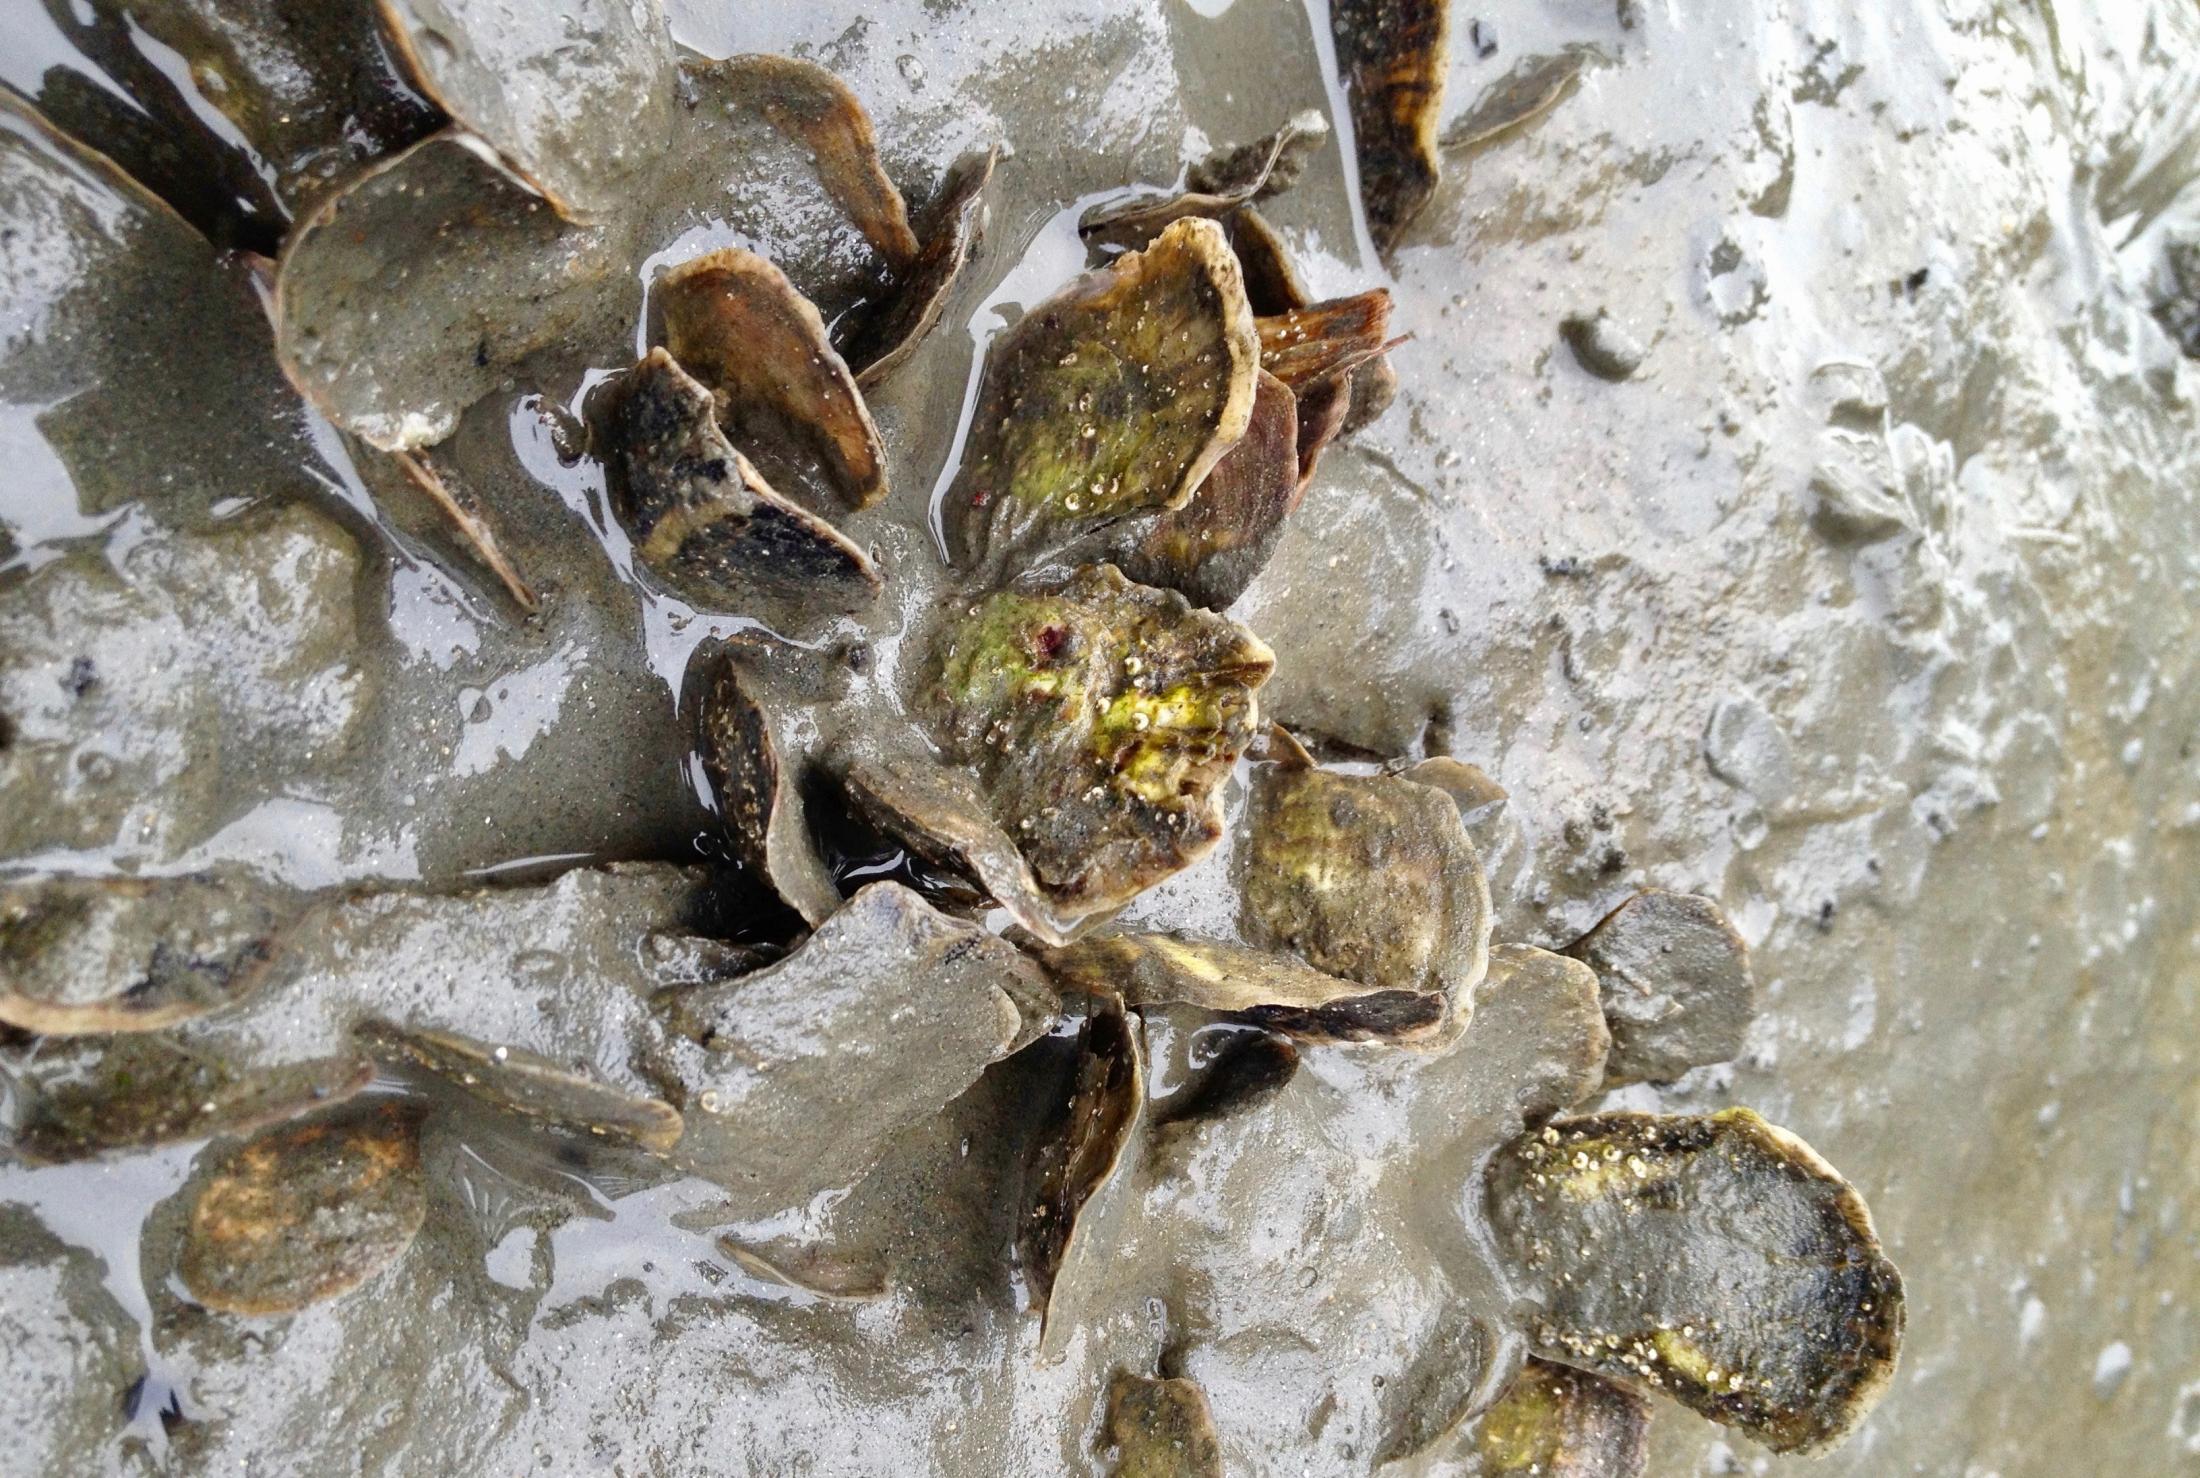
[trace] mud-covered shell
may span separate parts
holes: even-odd
[[[1449,4],[1444,0],[1335,0],[1330,12],[1339,70],[1346,88],[1357,148],[1360,189],[1370,234],[1377,248],[1388,252],[1434,192],[1440,173],[1438,131],[1448,59]]]
[[[1099,1189],[1113,1176],[1143,1117],[1146,1093],[1141,1036],[1119,1003],[1111,997],[1096,997],[1080,1034],[1078,1061],[1069,1095],[1042,1137],[1027,1183],[1032,1188],[1017,1237],[1017,1260],[1044,1323],[1050,1295],[1078,1234],[1080,1214]]]
[[[1503,1396],[1480,1418],[1473,1443],[1481,1478],[1643,1478],[1648,1460],[1649,1403],[1633,1390],[1589,1373],[1530,1357]]]
[[[959,611],[936,637],[919,704],[948,760],[972,767],[993,820],[1014,839],[1041,887],[1058,906],[1084,916],[1120,906],[1145,888],[1205,855],[1222,834],[1221,786],[1258,728],[1257,690],[1273,669],[1274,656],[1252,633],[1220,616],[1193,608],[1179,595],[1132,584],[1114,567],[1100,565],[1056,581],[995,593]]]
[[[901,365],[936,325],[980,235],[985,193],[1000,153],[998,146],[960,158],[950,169],[924,219],[921,243],[915,257],[893,272],[879,301],[855,308],[836,325],[835,341],[862,387],[873,387]]]
[[[722,1185],[751,1214],[766,1215],[806,1205],[819,1193],[852,1185],[871,1169],[901,1131],[936,1114],[975,1082],[986,1067],[1047,1029],[1059,1000],[1037,966],[1005,941],[972,924],[941,913],[895,882],[865,886],[786,958],[748,976],[661,992],[653,1004],[684,1042],[668,1048],[658,1073],[676,1076],[689,1130],[681,1158]]]
[[[714,395],[662,349],[655,349],[609,390],[603,412],[611,506],[632,537],[637,556],[681,597],[704,609],[747,610],[760,597],[788,610],[796,620],[857,611],[878,595],[883,581],[867,555],[826,521],[779,494],[729,441],[718,424]]]
[[[177,1273],[193,1299],[212,1310],[241,1315],[283,1314],[338,1296],[373,1278],[405,1252],[424,1223],[426,1197],[419,1150],[419,1115],[407,1106],[387,1102],[277,1127],[216,1154],[194,1174]]]
[[[235,873],[171,878],[51,878],[0,884],[0,1023],[50,1036],[159,1030],[244,999],[260,980],[282,932],[301,906],[297,894]]]
[[[1165,934],[1098,935],[1040,953],[1047,968],[1068,986],[1091,992],[1116,992],[1131,1006],[1182,1004],[1229,1015],[1265,1029],[1312,1041],[1387,1041],[1409,1044],[1430,1040],[1447,1022],[1450,1001],[1440,991],[1370,990],[1363,984],[1310,968],[1287,955],[1220,941]]]
[[[1540,1310],[1529,1331],[1539,1355],[1647,1390],[1661,1391],[1715,1421],[1738,1428],[1776,1451],[1812,1451],[1838,1441],[1864,1417],[1891,1379],[1903,1323],[1902,1278],[1883,1254],[1862,1198],[1805,1143],[1738,1107],[1700,1118],[1618,1113],[1552,1122],[1501,1150],[1487,1172],[1491,1219],[1499,1248]]]
[[[120,1151],[145,1149],[222,1134],[247,1134],[350,1099],[374,1081],[374,1064],[364,1053],[265,1067],[250,1067],[176,1043],[159,1034],[137,1034],[86,1044],[98,1053],[97,1070],[76,1082],[62,1075],[26,1095],[15,1131],[14,1146],[31,1163],[64,1163]]]
[[[1045,547],[1127,515],[1181,507],[1246,428],[1253,406],[1259,345],[1237,260],[1221,227],[1204,219],[1182,219],[1170,225],[1143,251],[1126,253],[1036,306],[993,344],[985,367],[970,446],[943,510],[950,550],[959,565],[1025,566]]]
[[[742,859],[814,928],[839,908],[840,894],[807,826],[796,756],[785,749],[776,730],[770,690],[748,671],[733,652],[704,649],[697,653],[697,751],[727,831]]]
[[[1195,1034],[1186,1059],[1191,1070],[1168,1096],[1155,1102],[1152,1112],[1156,1132],[1180,1131],[1226,1117],[1260,1102],[1287,1085],[1300,1067],[1301,1053],[1292,1037],[1267,1029],[1231,1023],[1210,1023]],[[1151,1013],[1142,1013],[1150,1027]]]
[[[1465,1011],[1486,967],[1492,914],[1486,879],[1453,800],[1439,790],[1393,775],[1351,775],[1285,762],[1260,767],[1251,790],[1240,862],[1240,932],[1253,944],[1293,951],[1316,968],[1379,990],[1441,993]]]
[[[625,1091],[524,1049],[481,1042],[450,1032],[375,1021],[362,1023],[354,1035],[380,1058],[426,1071],[499,1110],[572,1131],[627,1141],[649,1150],[667,1150],[680,1140],[684,1125],[679,1111],[664,1101]]]
[[[821,186],[895,273],[911,268],[922,250],[909,222],[905,201],[880,162],[873,123],[855,94],[829,70],[808,60],[768,54],[742,54],[714,65],[731,94],[762,115],[772,126],[807,150]]]
[[[1613,1040],[1608,1079],[1613,1086],[1641,1080],[1668,1081],[1697,1066],[1730,1060],[1740,1054],[1758,1006],[1747,946],[1719,906],[1708,898],[1653,889],[1634,894],[1563,952],[1586,962],[1598,975]]]
[[[674,48],[657,0],[564,0],[559,6],[515,6],[500,0],[375,0],[396,54],[430,98],[490,144],[513,170],[565,215],[582,220],[606,215],[624,202],[630,180],[669,141]]]
[[[1179,591],[1196,605],[1219,611],[1234,603],[1267,563],[1290,515],[1296,510],[1304,490],[1298,448],[1299,419],[1294,394],[1281,380],[1264,370],[1259,375],[1252,414],[1245,434],[1216,464],[1190,501],[1181,508],[1126,521],[1109,537],[1109,557],[1132,581]]]
[[[1206,1394],[1196,1382],[1186,1377],[1150,1378],[1117,1371],[1110,1384],[1104,1440],[1114,1452],[1111,1478],[1222,1478],[1224,1471],[1220,1442]]]
[[[295,224],[277,268],[275,291],[277,344],[284,368],[300,391],[334,422],[384,451],[407,451],[436,444],[452,434],[461,413],[537,351],[568,340],[580,324],[605,318],[609,305],[632,292],[623,248],[605,229],[572,227],[477,139],[461,130],[447,130],[372,165]]]
[[[711,389],[727,422],[767,443],[788,436],[813,452],[839,496],[855,508],[867,507],[886,493],[884,457],[877,430],[852,372],[831,344],[822,315],[771,261],[741,248],[722,248],[679,265],[658,281],[655,300],[663,321],[666,347],[683,368]]]
[[[839,1256],[828,1249],[786,1242],[755,1244],[726,1235],[718,1240],[718,1250],[745,1274],[760,1281],[793,1290],[833,1304],[862,1304],[885,1297],[888,1287],[884,1270],[870,1261]]]

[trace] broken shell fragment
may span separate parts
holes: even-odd
[[[1187,505],[1177,509],[1127,521],[1111,534],[1110,557],[1132,581],[1179,591],[1196,605],[1219,611],[1233,603],[1267,564],[1286,521],[1303,494],[1298,453],[1298,413],[1292,391],[1265,369],[1260,372],[1252,415],[1246,433],[1218,462]]]
[[[172,878],[56,878],[0,884],[0,1023],[47,1035],[155,1031],[237,1002],[251,993],[300,902],[291,891],[232,874]]]
[[[1448,4],[1443,0],[1336,0],[1330,14],[1338,67],[1346,87],[1357,148],[1360,190],[1370,234],[1377,249],[1388,252],[1433,193],[1439,178],[1438,129],[1448,57]]]
[[[829,523],[777,493],[727,439],[717,423],[714,396],[662,349],[654,350],[611,389],[604,416],[609,447],[608,482],[613,508],[632,537],[637,556],[683,598],[706,610],[747,610],[759,597],[779,602],[791,612],[811,615],[858,610],[877,595],[883,582],[868,556]]]
[[[977,1080],[983,1071],[1053,1019],[1056,995],[1037,967],[1006,941],[936,910],[898,883],[880,882],[862,889],[791,954],[765,969],[729,981],[667,990],[654,1003],[687,1044],[672,1044],[659,1071],[678,1080],[690,1126],[681,1160],[726,1187],[746,1214],[765,1215],[805,1204],[819,1192],[851,1186],[874,1166],[896,1133],[938,1112]]]
[[[383,1103],[365,1110],[277,1127],[222,1152],[195,1174],[178,1271],[191,1296],[207,1308],[238,1315],[284,1314],[338,1296],[372,1279],[405,1252],[424,1223],[426,1200],[420,1160],[418,1112],[403,1105]]]
[[[537,597],[521,573],[503,549],[485,509],[463,482],[439,469],[425,452],[392,452],[381,454],[433,505],[446,528],[455,533],[467,551],[496,578],[522,611],[532,614],[538,609]],[[371,462],[371,457],[362,455],[361,460]]]
[[[1109,1387],[1105,1439],[1116,1452],[1112,1478],[1221,1478],[1224,1471],[1219,1440],[1206,1394],[1196,1382],[1182,1377],[1163,1379],[1140,1377],[1118,1370]]]
[[[820,184],[896,274],[914,265],[921,249],[909,223],[902,195],[882,170],[873,123],[855,95],[831,72],[815,63],[779,55],[745,54],[728,58],[714,67],[732,96],[759,112],[776,130],[808,150]]]
[[[488,1045],[451,1032],[372,1021],[360,1024],[353,1035],[382,1058],[424,1070],[497,1109],[565,1129],[629,1141],[645,1149],[663,1151],[682,1138],[681,1114],[666,1102],[624,1091],[520,1048]]]
[[[1144,247],[1165,226],[1187,216],[1220,219],[1260,198],[1289,189],[1303,168],[1305,155],[1329,135],[1328,121],[1317,111],[1305,110],[1263,139],[1212,155],[1188,173],[1186,190],[1159,196],[1145,195],[1092,208],[1079,222],[1079,232],[1090,240],[1133,247]]]
[[[855,308],[837,324],[836,342],[844,358],[854,368],[858,386],[873,387],[906,360],[936,324],[977,240],[983,213],[984,192],[991,179],[999,152],[997,147],[965,157],[952,166],[925,218],[923,241],[915,257],[892,274],[880,301]]]
[[[1486,969],[1492,915],[1487,883],[1455,804],[1445,792],[1393,775],[1349,775],[1287,762],[1261,767],[1253,783],[1240,870],[1240,930],[1250,943],[1294,952],[1314,967],[1375,990],[1438,993],[1463,1016]]]
[[[1132,584],[1111,566],[1087,567],[1055,583],[993,593],[936,637],[929,684],[919,698],[949,762],[972,766],[993,820],[1015,840],[1039,885],[1059,908],[1083,916],[1112,909],[1206,854],[1222,834],[1222,784],[1258,728],[1257,690],[1273,670],[1274,656],[1254,635],[1225,618],[1192,608],[1180,595]]]
[[[1111,997],[1096,997],[1079,1036],[1078,1059],[1070,1094],[1048,1131],[1042,1135],[1029,1183],[1034,1189],[1017,1234],[1017,1257],[1042,1320],[1042,1335],[1055,1280],[1071,1254],[1085,1206],[1115,1172],[1144,1115],[1145,1077],[1141,1039],[1118,1001]]]
[[[633,291],[622,252],[607,231],[570,227],[476,138],[450,129],[373,165],[296,224],[278,265],[275,296],[278,352],[295,386],[336,424],[382,450],[408,452],[448,438],[465,408],[497,387],[528,355],[573,338],[578,325],[608,317],[608,304]]]
[[[1530,1357],[1503,1396],[1480,1419],[1473,1446],[1485,1478],[1642,1478],[1648,1464],[1649,1403],[1633,1391],[1592,1374]]]
[[[829,1250],[781,1242],[764,1245],[748,1244],[729,1235],[719,1238],[718,1249],[747,1275],[833,1303],[865,1303],[884,1297],[888,1288],[884,1271],[867,1261],[839,1256]]]
[[[670,135],[673,62],[672,42],[657,0],[569,0],[557,7],[513,6],[500,0],[377,0],[385,29],[406,67],[436,104],[490,144],[518,176],[569,218],[592,220],[625,203],[631,177],[665,147]]]
[[[1364,985],[1310,968],[1287,956],[1224,942],[1164,934],[1124,934],[1092,937],[1039,953],[1047,968],[1067,986],[1090,992],[1117,992],[1131,1006],[1182,1004],[1227,1015],[1275,1032],[1314,1041],[1384,1040],[1411,1044],[1433,1033],[1446,1019],[1449,1004],[1441,993],[1407,990],[1369,990]]]
[[[1757,1008],[1747,946],[1717,904],[1706,898],[1651,889],[1636,893],[1563,951],[1596,970],[1613,1039],[1607,1084],[1672,1080],[1693,1067],[1731,1060],[1740,1053]]]
[[[738,248],[722,248],[668,271],[656,289],[671,357],[715,394],[723,420],[767,444],[789,434],[814,451],[839,495],[856,508],[868,506],[886,493],[886,474],[878,432],[852,373],[830,342],[822,316],[770,260]]]
[[[943,508],[950,548],[963,565],[1030,555],[1064,537],[1133,514],[1181,507],[1246,428],[1252,411],[1260,346],[1237,262],[1221,227],[1210,221],[1188,218],[1171,223],[1144,251],[1126,253],[1032,309],[994,343],[983,375],[971,447]]]
[[[14,1145],[30,1163],[67,1163],[111,1152],[150,1148],[221,1134],[247,1134],[353,1098],[374,1079],[373,1062],[364,1055],[324,1058],[270,1067],[248,1067],[179,1045],[159,1035],[139,1034],[98,1042],[95,1070],[78,1075],[58,1066],[53,1076],[25,1090]]]
[[[698,708],[698,752],[723,820],[744,865],[751,868],[814,929],[840,907],[840,893],[806,825],[799,770],[785,761],[771,714],[752,689],[760,686],[729,651],[697,658],[704,666]]]
[[[1380,356],[1392,343],[1388,336],[1391,299],[1387,289],[1375,289],[1348,297],[1328,300],[1256,319],[1263,367],[1297,392],[1343,377]]]
[[[969,776],[928,760],[866,758],[843,763],[842,782],[852,807],[879,829],[897,838],[923,861],[970,878],[1021,926],[1044,941],[1057,943],[1069,938],[1085,915],[1078,909],[1059,907],[1040,885],[1011,836],[993,819]]]
[[[1828,1447],[1860,1422],[1891,1379],[1903,1323],[1902,1278],[1883,1254],[1862,1198],[1807,1144],[1740,1107],[1701,1118],[1622,1113],[1556,1121],[1501,1150],[1487,1174],[1497,1244],[1542,1312],[1530,1332],[1539,1355],[1644,1389],[1661,1391],[1714,1421],[1738,1428],[1778,1452]]]

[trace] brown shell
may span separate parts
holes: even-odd
[[[1219,1439],[1205,1392],[1195,1381],[1181,1377],[1162,1379],[1141,1377],[1118,1371],[1109,1386],[1105,1436],[1114,1451],[1113,1478],[1222,1478],[1224,1470]]]
[[[1447,68],[1449,7],[1445,0],[1334,0],[1330,12],[1338,66],[1346,87],[1357,148],[1361,194],[1370,234],[1377,248],[1388,252],[1433,193],[1440,174],[1437,134]]]
[[[1028,1183],[1034,1188],[1017,1236],[1017,1259],[1031,1290],[1033,1304],[1044,1317],[1057,1274],[1068,1256],[1084,1206],[1116,1170],[1140,1120],[1146,1096],[1141,1038],[1117,1000],[1096,997],[1080,1036],[1078,1065],[1070,1095],[1044,1136]]]
[[[195,1173],[178,1272],[192,1297],[207,1308],[240,1315],[284,1314],[337,1296],[370,1280],[405,1252],[424,1223],[426,1196],[420,1161],[418,1112],[387,1101],[361,1111],[325,1116],[268,1130],[219,1154]]]

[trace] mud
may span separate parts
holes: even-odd
[[[677,36],[700,52],[785,51],[831,66],[873,111],[889,176],[922,202],[961,155],[1003,141],[984,235],[935,332],[872,394],[892,494],[840,523],[886,573],[886,596],[832,636],[866,643],[887,690],[939,576],[935,499],[956,468],[984,344],[1084,265],[1083,212],[1317,107],[1336,129],[1290,192],[1264,203],[1318,299],[1388,286],[1400,387],[1388,414],[1330,451],[1267,569],[1231,611],[1278,653],[1263,702],[1328,757],[1458,756],[1510,796],[1475,819],[1502,939],[1559,948],[1645,885],[1721,899],[1749,942],[1764,1006],[1738,1062],[1611,1094],[1605,1106],[1702,1112],[1746,1102],[1809,1141],[1858,1185],[1908,1285],[1909,1334],[1889,1396],[1845,1448],[1804,1468],[1661,1404],[1651,1424],[1652,1473],[2200,1472],[2200,1075],[2200,459],[2171,251],[2200,221],[2200,22],[2175,4],[1757,6],[1746,16],[1552,0],[1481,8],[1450,49],[1443,182],[1383,260],[1368,240],[1323,0],[831,4],[766,8],[674,0]],[[1000,1265],[1031,1104],[1063,1085],[1071,1037],[987,1073],[843,1200],[744,1225],[709,1186],[563,1158],[554,1142],[484,1121],[423,1145],[431,1192],[420,1237],[373,1289],[258,1328],[194,1307],[169,1280],[192,1148],[0,1176],[10,1424],[50,1471],[527,1469],[541,1458],[624,1471],[1095,1472],[1110,1366],[1187,1345],[1225,1448],[1244,1472],[1363,1473],[1399,1432],[1437,1432],[1393,1472],[1470,1473],[1469,1448],[1427,1413],[1483,1396],[1519,1350],[1435,1333],[1453,1307],[1487,1307],[1498,1274],[1406,1177],[1382,1190],[1416,1256],[1310,1221],[1326,1187],[1464,1112],[1475,1124],[1429,1174],[1446,1185],[1503,1135],[1511,1084],[1415,1085],[1351,1047],[1309,1047],[1297,1076],[1170,1150],[1212,1170],[1188,1193],[1141,1163],[1086,1213],[1116,1219],[1124,1276],[1095,1299],[1069,1357],[1048,1363]],[[0,359],[0,871],[170,874],[239,861],[291,886],[529,880],[581,861],[722,855],[680,708],[689,653],[755,622],[699,615],[640,576],[593,459],[564,457],[587,387],[631,361],[643,291],[667,263],[757,237],[714,217],[661,244],[587,360],[511,373],[445,445],[542,601],[533,620],[398,505],[385,512],[324,422],[288,419],[272,375],[211,376],[236,298],[189,297],[208,325],[163,361],[121,320],[86,315],[90,254],[8,257],[11,341]],[[890,1275],[884,1299],[836,1301],[745,1274],[712,1240],[729,1228],[746,1247],[789,1236]],[[1227,936],[1228,844],[1135,906],[1130,922]],[[102,406],[172,408],[187,384],[218,384],[223,418],[274,417],[246,454],[221,454],[202,417],[94,415]],[[41,6],[10,6],[4,78],[31,93],[67,53]],[[1245,1225],[1321,1258],[1247,1266]],[[171,252],[149,295],[227,279]],[[1503,90],[1558,70],[1572,80],[1522,109]],[[1157,1078],[1180,1045],[1160,1014],[1149,1028]]]

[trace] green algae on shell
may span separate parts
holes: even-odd
[[[408,451],[435,444],[451,434],[465,408],[497,387],[530,355],[570,342],[580,324],[603,320],[633,289],[620,243],[607,229],[570,226],[472,134],[449,129],[373,165],[296,224],[278,264],[275,295],[278,348],[291,379],[334,423],[384,451]]]
[[[1378,250],[1389,251],[1434,192],[1440,175],[1438,131],[1448,58],[1449,5],[1443,0],[1335,0],[1330,15],[1339,71],[1346,88],[1357,149],[1360,191],[1370,234]]]
[[[716,396],[722,418],[738,430],[755,433],[768,442],[790,436],[815,454],[840,497],[856,509],[871,505],[886,493],[884,457],[877,430],[854,376],[832,345],[822,316],[773,262],[741,248],[723,248],[680,264],[658,280],[656,298],[670,355]]]
[[[693,665],[702,667],[697,700],[698,755],[723,821],[743,864],[754,871],[813,928],[821,924],[840,907],[840,894],[809,830],[802,794],[803,772],[795,755],[776,730],[781,721],[767,683],[747,669],[735,651],[700,649]]]
[[[1540,1311],[1530,1331],[1537,1354],[1643,1389],[1660,1391],[1714,1421],[1736,1427],[1776,1451],[1812,1451],[1834,1444],[1862,1419],[1891,1380],[1903,1323],[1902,1278],[1882,1252],[1868,1211],[1858,1193],[1803,1142],[1744,1108],[1698,1117],[1616,1113],[1553,1122],[1513,1142],[1490,1163],[1486,1187],[1497,1244]]]
[[[702,609],[747,611],[759,597],[774,602],[794,617],[855,612],[877,596],[883,581],[868,556],[829,523],[778,493],[731,443],[718,424],[715,397],[664,350],[656,348],[608,391],[603,420],[607,443],[607,483],[614,511],[633,539],[636,556],[681,597]]]
[[[1481,1478],[1643,1478],[1648,1460],[1649,1403],[1633,1390],[1584,1371],[1530,1357],[1503,1396],[1479,1419],[1473,1443]]]
[[[660,1099],[634,1093],[520,1047],[492,1044],[450,1031],[378,1021],[363,1022],[354,1034],[362,1044],[385,1060],[421,1069],[463,1090],[486,1105],[523,1118],[589,1134],[628,1141],[648,1150],[668,1150],[680,1140],[684,1127],[679,1111]]]
[[[658,0],[566,0],[558,6],[511,5],[507,0],[376,0],[386,32],[408,70],[441,108],[491,145],[517,175],[570,219],[603,217],[626,203],[634,176],[669,142],[674,48]]]
[[[898,883],[879,882],[862,889],[787,957],[750,975],[660,992],[654,1005],[683,1041],[666,1045],[656,1072],[677,1081],[690,1128],[681,1159],[724,1186],[749,1214],[764,1215],[804,1206],[819,1192],[851,1186],[874,1166],[899,1131],[936,1113],[976,1081],[985,1068],[1044,1031],[1056,1011],[1056,995],[1037,967],[1012,946],[975,925],[943,915]]]
[[[1394,775],[1351,775],[1315,768],[1295,756],[1260,767],[1254,778],[1239,866],[1241,934],[1252,944],[1293,952],[1316,968],[1376,990],[1441,994],[1459,1013],[1471,1010],[1472,993],[1486,969],[1492,914],[1487,882],[1453,800],[1443,792]]]
[[[877,302],[859,304],[835,325],[835,345],[854,369],[859,387],[873,387],[901,366],[936,325],[981,233],[985,193],[1001,150],[996,146],[960,159],[949,170],[922,223],[921,244],[915,257],[895,270]]]
[[[1178,590],[1196,605],[1219,611],[1232,604],[1265,566],[1288,519],[1303,495],[1298,448],[1299,422],[1295,398],[1284,382],[1262,369],[1249,425],[1240,440],[1219,460],[1189,502],[1179,509],[1129,519],[1108,534],[1109,557],[1133,582]]]
[[[1058,906],[1083,916],[1111,909],[1206,854],[1222,834],[1222,785],[1258,727],[1257,691],[1274,667],[1273,653],[1248,631],[1223,617],[1193,608],[1179,595],[1133,584],[1112,567],[1099,565],[1051,582],[992,593],[961,611],[937,636],[918,704],[949,762],[972,766],[992,820],[1014,840],[1040,886]]]
[[[1149,1378],[1118,1370],[1109,1384],[1104,1440],[1114,1452],[1112,1478],[1221,1478],[1225,1471],[1220,1442],[1206,1394],[1197,1382],[1185,1377]]]
[[[1265,1029],[1312,1041],[1387,1041],[1410,1044],[1426,1039],[1444,1024],[1451,1011],[1447,997],[1438,991],[1380,990],[1308,967],[1287,955],[1220,941],[1165,934],[1096,935],[1039,953],[1043,963],[1064,984],[1090,992],[1116,992],[1131,1006],[1181,1004],[1227,1015]]]
[[[1599,978],[1614,1041],[1608,1080],[1614,1087],[1636,1081],[1670,1081],[1693,1067],[1731,1060],[1741,1052],[1757,1006],[1747,947],[1719,906],[1708,898],[1649,889],[1633,895],[1563,951],[1591,965]]]
[[[302,905],[295,892],[233,872],[168,878],[50,878],[0,883],[0,1023],[45,1035],[157,1031],[244,999],[259,983],[278,939]]]
[[[427,1199],[419,1151],[419,1110],[386,1102],[274,1128],[216,1153],[194,1171],[178,1274],[193,1300],[219,1312],[249,1316],[286,1314],[347,1292],[374,1278],[407,1250],[424,1223]]]
[[[1036,306],[992,344],[981,383],[972,443],[943,509],[950,550],[958,564],[1024,564],[1046,545],[1131,514],[1181,508],[1223,454],[1243,435],[1251,416],[1260,348],[1239,268],[1222,228],[1209,220],[1185,219],[1172,223],[1143,251],[1126,253]]]

